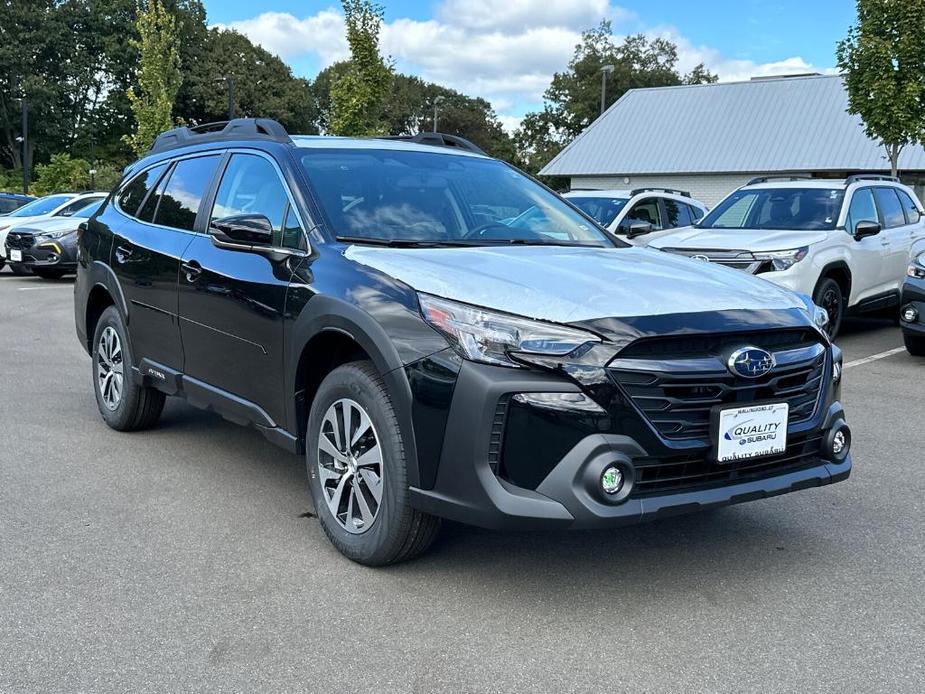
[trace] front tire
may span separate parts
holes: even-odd
[[[925,336],[915,335],[907,333],[903,334],[905,346],[909,354],[913,356],[925,356]]]
[[[829,319],[826,331],[830,339],[834,339],[840,330],[845,310],[845,299],[840,285],[833,278],[827,277],[819,281],[813,294],[813,302],[827,312]]]
[[[92,373],[95,393],[99,411],[106,424],[117,431],[134,431],[151,427],[158,421],[165,403],[166,396],[153,388],[137,385],[132,378],[133,357],[122,318],[115,306],[109,306],[101,315],[94,333],[92,357],[93,361]]]
[[[410,559],[426,550],[436,537],[441,520],[411,508],[403,440],[389,395],[380,376],[370,361],[358,361],[335,368],[322,382],[313,401],[306,432],[306,457],[310,488],[317,516],[325,533],[333,545],[349,559],[370,566],[381,566]]]

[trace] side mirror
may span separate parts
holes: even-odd
[[[271,247],[273,243],[273,229],[272,224],[266,216],[258,214],[241,214],[213,220],[210,224],[209,231],[215,245],[222,245],[241,246],[243,251],[249,247]]]
[[[880,233],[881,227],[879,223],[871,221],[861,221],[856,224],[854,231],[854,236],[856,240],[860,240],[864,238],[876,235]]]
[[[627,233],[627,238],[632,238],[651,233],[654,229],[653,223],[648,222],[634,222],[629,225]]]

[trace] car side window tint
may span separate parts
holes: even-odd
[[[166,163],[151,168],[131,180],[121,191],[118,199],[119,207],[127,214],[135,216],[142,202],[166,169]]]
[[[905,216],[898,198],[894,189],[882,186],[874,188],[874,195],[879,209],[883,218],[883,227],[887,229],[905,225]]]
[[[921,217],[917,205],[906,191],[899,189],[895,189],[900,199],[905,215],[906,224],[911,224],[918,223]]]
[[[293,208],[290,206],[287,211],[283,225],[282,238],[282,246],[290,249],[307,251],[307,244],[304,233]]]
[[[177,161],[171,173],[158,203],[153,223],[182,230],[192,231],[195,227],[195,221],[203,195],[208,187],[220,159],[219,154]]]
[[[855,191],[852,197],[848,213],[846,224],[846,228],[849,233],[853,234],[858,223],[863,222],[870,222],[879,223],[879,219],[877,209],[874,202],[873,194],[870,188],[863,188]]]
[[[224,172],[210,217],[210,221],[230,216],[248,214],[261,214],[269,219],[274,231],[273,246],[283,246],[283,230],[284,216],[288,208],[288,197],[284,186],[274,166],[267,160],[260,156],[244,154],[234,154]]]
[[[630,225],[639,222],[646,222],[652,224],[653,230],[660,230],[664,228],[661,218],[658,198],[646,198],[638,202],[633,206],[624,219],[621,226],[628,231]]]
[[[706,211],[694,205],[690,205],[689,210],[692,222],[693,223],[697,222],[704,217]]]
[[[10,212],[14,210],[19,206],[15,200],[5,199],[0,199],[0,214]]]
[[[666,215],[665,228],[674,228],[686,226],[691,224],[690,210],[686,204],[680,202],[670,198],[664,198],[664,203]]]
[[[139,219],[146,222],[153,222],[157,207],[171,174],[167,173],[158,181],[156,186],[150,193],[135,216]]]

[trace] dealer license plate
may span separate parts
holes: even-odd
[[[21,250],[15,249],[10,249],[10,260],[14,262],[22,262],[22,254]]]
[[[788,403],[775,403],[736,408],[724,409],[719,412],[717,432],[717,461],[722,463],[782,453],[786,450],[789,407]]]

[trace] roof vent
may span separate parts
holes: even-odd
[[[771,75],[753,76],[749,79],[752,81],[759,81],[783,79],[800,78],[807,77],[822,76],[822,73],[816,72],[808,72],[804,73],[785,74],[775,75]]]

